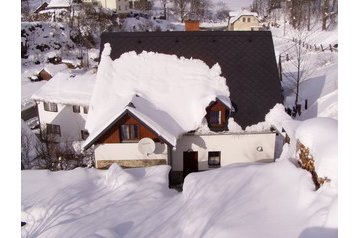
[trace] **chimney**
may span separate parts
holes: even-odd
[[[199,20],[185,20],[185,31],[199,31]]]

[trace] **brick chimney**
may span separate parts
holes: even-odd
[[[199,20],[185,20],[185,31],[199,31]]]

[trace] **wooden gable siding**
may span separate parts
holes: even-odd
[[[139,139],[145,138],[145,137],[153,139],[153,141],[158,142],[160,141],[159,137],[156,135],[149,129],[140,121],[128,114],[126,114],[116,123],[103,134],[97,141],[98,144],[109,143],[122,143],[121,139],[120,130],[120,126],[123,125],[138,125],[139,127]]]
[[[216,126],[215,127],[215,131],[218,130],[227,130],[227,127],[229,115],[229,111],[227,107],[221,102],[220,101],[216,101],[210,105],[206,108],[206,113],[207,111],[206,117],[208,124],[209,128],[212,129],[213,129],[209,122],[210,121],[209,114],[210,111],[221,111],[221,121],[222,123],[220,127]]]

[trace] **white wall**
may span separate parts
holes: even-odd
[[[276,135],[275,133],[257,133],[253,134],[245,133],[240,134],[202,135],[184,135],[177,143],[176,150],[172,152],[172,167],[174,171],[183,171],[183,152],[189,150],[198,151],[198,166],[199,170],[208,170],[208,151],[221,151],[221,166],[222,166],[234,163],[245,162],[253,162],[264,161],[266,162],[273,161]],[[260,146],[264,149],[261,153],[256,148]]]
[[[124,13],[129,12],[129,0],[119,0],[121,1],[115,0],[97,0],[101,5],[102,7],[110,9],[115,10],[119,13]],[[119,5],[120,7],[121,10],[119,10]]]
[[[110,143],[106,144],[99,144],[95,146],[95,160],[131,160],[154,159],[163,159],[167,160],[167,145],[163,143],[155,143],[155,151],[151,154],[146,157],[139,152],[138,147],[138,143]]]
[[[87,114],[84,114],[83,110],[83,106],[80,107],[80,113],[74,113],[72,105],[57,104],[58,112],[50,112],[44,110],[44,105],[42,101],[38,102],[37,101],[40,124],[41,127],[46,125],[46,123],[60,125],[61,131],[61,141],[67,141],[82,140],[81,135],[81,130],[84,130],[85,124],[87,118]]]

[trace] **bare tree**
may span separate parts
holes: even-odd
[[[188,5],[189,7],[189,0],[173,0],[174,5],[173,8],[174,13],[180,17],[181,22],[184,22],[184,19],[187,14],[188,14],[189,10]]]
[[[221,2],[217,3],[217,10],[215,16],[217,20],[226,20],[229,16],[229,9],[226,4],[225,2]]]
[[[313,66],[308,59],[310,53],[305,44],[309,38],[309,36],[307,33],[303,33],[303,31],[297,31],[296,40],[289,51],[290,57],[289,63],[290,62],[284,70],[283,75],[285,79],[291,84],[292,90],[295,94],[294,106],[293,110],[294,112],[293,116],[295,116],[297,111],[298,115],[301,113],[300,88],[301,83],[310,76],[313,72]]]
[[[165,19],[167,19],[167,5],[169,1],[170,0],[160,0],[160,2],[163,8],[163,11]]]

